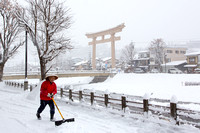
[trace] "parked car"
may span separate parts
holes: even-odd
[[[128,67],[130,68],[126,68],[124,71],[124,73],[132,73],[134,71],[133,68],[134,67]]]
[[[194,71],[195,73],[200,74],[200,68],[196,68]]]
[[[168,68],[168,73],[175,74],[180,74],[184,73],[180,70],[176,68],[170,68],[169,70]]]
[[[149,72],[152,73],[158,73],[160,72],[156,69],[153,69]]]
[[[134,71],[134,73],[145,73],[145,70],[141,68],[137,67],[139,68],[135,68]]]

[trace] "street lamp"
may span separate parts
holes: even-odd
[[[27,72],[27,28],[25,31],[25,75],[24,86],[24,90],[27,90],[28,89],[28,85]]]

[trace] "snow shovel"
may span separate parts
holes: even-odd
[[[63,120],[55,121],[55,126],[58,126],[62,124],[62,123],[69,122],[74,122],[76,120],[74,118],[64,119],[64,118],[59,109],[53,97],[52,99],[55,105]]]

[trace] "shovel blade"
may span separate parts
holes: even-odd
[[[55,126],[58,126],[62,124],[62,123],[69,122],[74,122],[76,120],[73,118],[69,118],[71,119],[65,119],[57,121],[55,121]]]

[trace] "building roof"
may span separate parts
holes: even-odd
[[[74,66],[78,66],[84,64],[85,64],[89,61],[86,60],[84,61],[82,61],[75,64]]]
[[[107,58],[103,58],[102,61],[107,61],[111,59],[111,57],[105,57]]]
[[[197,65],[184,65],[184,67],[197,67]]]
[[[186,60],[181,60],[183,61],[175,61],[169,62],[165,64],[162,64],[162,66],[166,66],[164,65],[169,66],[175,66],[180,65],[186,63]]]
[[[196,52],[195,52],[184,54],[187,56],[191,56],[200,55],[200,51]]]

